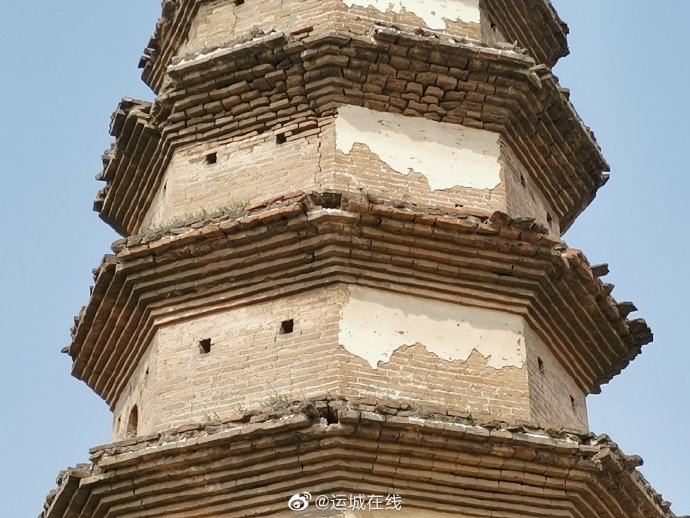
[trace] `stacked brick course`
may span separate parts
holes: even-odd
[[[317,400],[234,416],[231,420],[187,426],[91,449],[91,463],[60,474],[61,488],[49,497],[48,508],[56,513],[78,508],[87,516],[101,516],[106,510],[120,516],[153,517],[252,516],[292,516],[285,503],[298,487],[321,493],[357,494],[363,491],[386,494],[392,486],[404,494],[406,503],[422,512],[412,516],[502,516],[514,518],[528,516],[636,517],[672,516],[668,505],[636,470],[642,459],[626,455],[607,437],[555,429],[545,430],[521,423],[483,422],[383,400]],[[349,516],[341,512],[317,516]],[[388,516],[374,511],[371,516]]]

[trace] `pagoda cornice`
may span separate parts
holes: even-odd
[[[546,508],[555,516],[586,518],[674,518],[669,503],[653,490],[637,468],[643,463],[639,457],[626,455],[609,437],[561,430],[545,430],[530,422],[514,425],[498,422],[489,423],[435,409],[413,408],[396,402],[323,398],[238,415],[224,422],[194,423],[162,433],[91,449],[91,463],[61,473],[58,489],[49,495],[41,518],[145,517],[207,517],[210,509],[218,516],[273,516],[286,511],[288,499],[302,488],[318,494],[387,494],[394,492],[402,497],[402,508],[454,512],[459,508],[472,515],[541,516]]]
[[[537,63],[543,63],[551,67],[562,57],[568,54],[567,26],[559,17],[549,0],[481,0],[480,8],[489,19],[481,23],[497,24],[508,40],[516,42],[532,56]],[[139,63],[143,80],[157,93],[162,91],[166,78],[167,69],[178,56],[189,35],[193,20],[197,15],[200,6],[210,0],[164,0],[162,14],[157,24],[154,35],[150,40]],[[333,30],[328,25],[322,30]]]
[[[554,351],[570,375],[586,393],[596,392],[640,353],[641,347],[653,338],[644,320],[628,320],[629,304],[619,305],[610,295],[612,286],[599,279],[602,268],[592,268],[580,251],[573,250],[528,219],[513,220],[503,213],[488,213],[370,201],[343,193],[295,194],[245,210],[197,218],[178,227],[129,238],[113,245],[117,255],[107,257],[98,271],[92,297],[78,319],[68,351],[74,360],[73,373],[113,406],[159,326],[338,283],[392,291],[413,291],[417,296],[522,315]]]
[[[589,129],[581,121],[555,77],[544,66],[535,66],[533,60],[510,48],[499,49],[471,42],[402,32],[393,28],[377,27],[368,39],[334,32],[301,40],[285,33],[275,33],[183,60],[169,68],[171,83],[151,106],[126,100],[114,114],[112,131],[117,141],[105,158],[105,168],[99,178],[107,183],[94,205],[103,219],[124,236],[142,232],[142,223],[177,147],[194,142],[236,138],[267,132],[287,132],[300,122],[333,116],[340,105],[355,105],[498,132],[523,165],[533,174],[535,184],[552,206],[564,232],[593,199],[599,187],[606,183],[608,167]],[[410,91],[422,88],[427,93],[416,100]]]

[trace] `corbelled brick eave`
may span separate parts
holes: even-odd
[[[612,287],[599,279],[601,267],[594,272],[580,251],[568,249],[560,240],[549,236],[531,220],[513,220],[503,213],[488,214],[374,202],[340,193],[297,194],[252,208],[148,235],[135,236],[115,245],[116,257],[109,257],[98,273],[92,299],[78,319],[69,352],[74,361],[73,374],[84,381],[113,406],[158,326],[180,319],[285,295],[334,283],[358,284],[395,291],[399,285],[422,296],[519,314],[527,318],[552,348],[582,389],[590,394],[620,372],[653,337],[643,320],[631,320],[610,295]]]
[[[564,232],[593,199],[606,180],[607,165],[590,131],[585,127],[557,81],[546,67],[535,67],[533,60],[511,50],[416,35],[389,28],[376,28],[369,39],[334,33],[298,40],[281,32],[267,35],[233,46],[183,60],[168,69],[173,83],[150,107],[119,109],[117,141],[100,178],[108,183],[95,204],[103,219],[125,236],[140,233],[142,224],[176,148],[190,143],[279,130],[297,119],[332,116],[338,106],[351,104],[381,111],[392,110],[412,116],[419,116],[498,132],[523,164],[533,172],[535,184],[550,202]],[[424,85],[442,85],[443,96],[434,103],[418,103],[404,97],[408,84],[416,81]],[[270,102],[254,103],[254,107],[242,106],[242,96],[257,92],[267,100],[283,95],[289,102],[274,109]],[[389,63],[379,63],[379,55],[387,55],[392,47],[401,49]],[[395,76],[414,69],[414,79],[400,79]],[[430,62],[437,68],[430,72]]]
[[[543,63],[552,66],[569,52],[567,43],[568,27],[559,17],[550,0],[482,0],[481,7],[495,23],[499,23],[509,40],[516,41],[532,55],[538,63]],[[158,94],[162,89],[167,69],[177,55],[187,37],[200,5],[207,0],[165,0],[162,4],[162,14],[157,24],[154,35],[150,40],[139,63],[142,73],[142,79]]]
[[[607,436],[541,429],[537,424],[482,423],[464,416],[387,401],[366,400],[346,401],[328,398],[288,404],[265,411],[240,414],[225,422],[191,424],[167,432],[91,449],[91,466],[68,471],[60,477],[60,488],[48,498],[42,518],[66,518],[76,512],[83,518],[99,516],[144,517],[206,517],[211,509],[218,516],[263,516],[284,513],[287,501],[300,487],[315,494],[361,493],[364,486],[372,493],[399,493],[406,509],[429,509],[429,493],[436,495],[433,510],[484,514],[504,510],[542,516],[545,509],[579,518],[673,518],[669,503],[653,490],[636,468],[642,463],[639,457],[625,455]]]

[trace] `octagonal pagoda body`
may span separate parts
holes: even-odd
[[[636,470],[638,463],[606,439],[589,435],[585,398],[621,371],[652,338],[645,321],[627,319],[634,305],[613,300],[605,266],[591,266],[580,251],[569,249],[559,238],[607,180],[607,166],[589,130],[581,122],[550,69],[567,51],[566,29],[547,0],[302,1],[166,0],[156,32],[139,65],[156,101],[123,100],[110,123],[115,143],[104,155],[103,188],[94,207],[122,236],[96,272],[92,298],[77,319],[69,351],[76,375],[101,396],[114,411],[113,444],[94,450],[91,465],[66,472],[46,507],[45,517],[78,516],[256,516],[289,514],[286,498],[298,491],[399,493],[407,503],[406,516],[631,516],[673,516]],[[329,516],[351,516],[336,509]]]

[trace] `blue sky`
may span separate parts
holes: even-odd
[[[151,94],[140,81],[137,61],[153,30],[160,8],[160,1],[122,0],[115,2],[4,2],[0,6],[3,25],[0,35],[0,244],[0,493],[4,517],[36,517],[60,469],[87,460],[87,448],[110,441],[111,416],[105,404],[69,374],[70,361],[58,351],[68,343],[72,318],[87,301],[92,271],[116,236],[90,209],[99,184],[92,179],[100,168],[100,154],[111,144],[107,130],[110,114],[122,96],[150,98]],[[687,470],[690,460],[688,445],[690,378],[685,322],[688,306],[688,243],[683,222],[687,208],[690,102],[686,91],[690,65],[685,37],[690,16],[690,1],[675,0],[652,3],[635,0],[555,0],[555,4],[571,28],[571,54],[555,69],[585,121],[592,126],[612,167],[612,179],[566,237],[568,244],[583,249],[592,263],[609,262],[612,271],[607,280],[617,286],[613,294],[620,300],[633,300],[655,331],[656,342],[599,396],[588,398],[592,430],[610,434],[628,454],[640,454],[647,460],[642,472],[681,514],[690,513]]]

